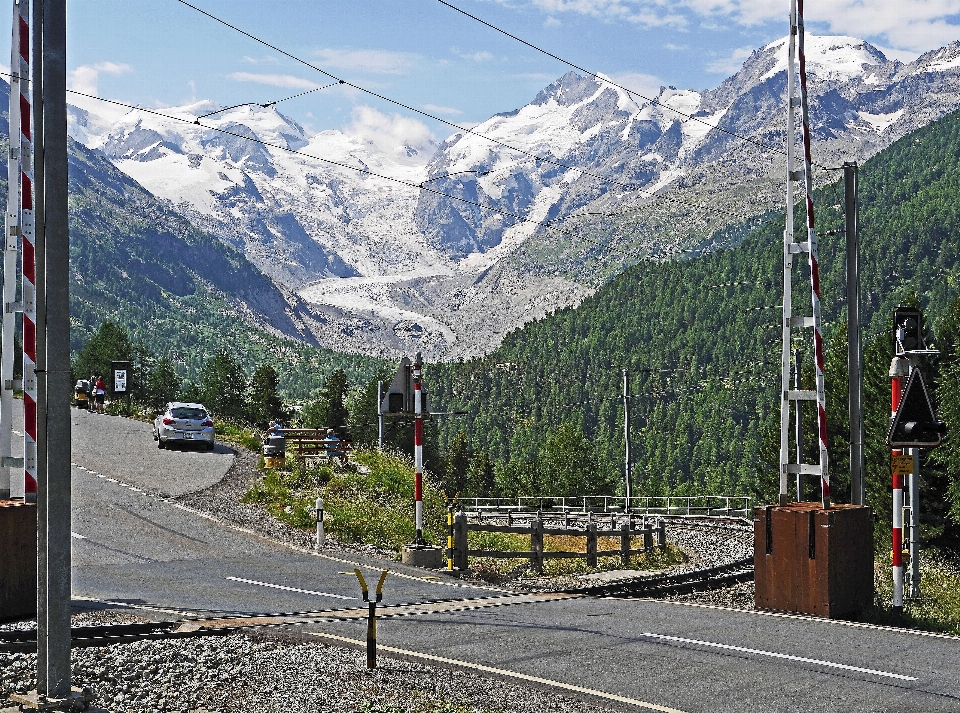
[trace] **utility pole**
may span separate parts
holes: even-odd
[[[904,583],[902,558],[903,512],[903,477],[898,468],[894,468],[892,476],[892,501],[893,505],[892,520],[892,565],[893,583],[892,604],[894,613],[897,617],[902,612],[903,602],[903,587]],[[903,378],[909,375],[909,363],[907,359],[898,355],[893,358],[889,373],[891,380],[891,419],[895,416],[900,405],[903,387]],[[892,456],[902,455],[902,449],[892,449]]]
[[[849,454],[851,485],[851,504],[865,505],[865,479],[864,424],[862,411],[863,393],[863,379],[860,311],[859,248],[857,180],[859,168],[855,162],[843,163],[844,174],[844,194],[847,290],[848,380],[850,433],[849,444]]]
[[[802,423],[801,400],[795,400],[795,429],[796,451],[796,463],[804,463],[803,454],[803,432]],[[795,348],[793,352],[794,356],[794,389],[799,392],[801,388],[801,348]],[[796,492],[797,502],[804,502],[804,480],[802,472],[798,471],[796,474]]]
[[[66,82],[66,0],[43,0],[40,34],[42,47],[43,167],[45,324],[41,330],[47,369],[39,376],[44,383],[46,433],[53,436],[46,440],[46,473],[40,475],[45,521],[37,525],[46,529],[45,554],[46,575],[38,595],[38,644],[45,647],[45,671],[38,671],[38,694],[66,701],[79,696],[71,691],[70,643],[71,581],[71,463],[69,272],[68,184]]]
[[[625,512],[630,510],[632,498],[632,481],[631,450],[630,421],[630,403],[629,380],[629,373],[627,369],[623,369],[623,397],[624,419],[625,454],[624,471],[625,493]]]

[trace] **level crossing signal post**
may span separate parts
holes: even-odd
[[[890,367],[891,389],[891,420],[886,443],[891,447],[892,495],[893,504],[892,547],[893,604],[895,614],[902,612],[906,584],[912,598],[920,595],[919,529],[920,520],[919,485],[919,454],[921,449],[933,449],[941,444],[946,432],[946,426],[936,415],[935,408],[923,378],[922,363],[927,357],[938,354],[937,350],[927,348],[924,342],[923,315],[919,309],[901,306],[894,311],[895,353]],[[905,572],[904,553],[909,555],[910,573]]]
[[[443,558],[443,549],[428,544],[423,536],[423,419],[430,411],[427,396],[423,388],[422,377],[423,364],[422,355],[418,352],[413,361],[406,357],[402,359],[396,374],[378,406],[378,413],[382,416],[412,416],[414,421],[414,459],[415,463],[414,484],[414,496],[415,536],[413,541],[404,547],[402,553],[402,563],[433,568],[441,568]]]

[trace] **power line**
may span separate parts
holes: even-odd
[[[435,121],[445,124],[459,131],[473,135],[496,144],[504,148],[523,154],[536,161],[550,164],[589,175],[599,180],[628,190],[640,192],[652,196],[657,194],[635,185],[611,179],[579,166],[574,166],[546,156],[539,156],[533,153],[434,115],[345,80],[318,66],[286,51],[184,0],[175,0],[178,2],[219,23],[292,60],[321,73],[342,84]]]
[[[371,170],[324,158],[298,150],[272,143],[207,124],[198,124],[198,119],[194,121],[176,116],[118,101],[99,97],[74,90],[67,89],[68,93],[156,115],[171,120],[191,125],[198,125],[202,128],[218,132],[273,148],[309,158],[342,168],[354,171],[409,187],[426,191],[514,219],[516,224],[525,223],[544,227],[561,233],[572,234],[572,231],[556,227],[547,221],[537,221],[497,208],[442,192],[425,186],[375,172]]]
[[[196,124],[201,119],[244,106],[259,106],[262,108],[268,108],[278,103],[287,101],[337,85],[343,82],[332,82],[332,83],[314,88],[288,97],[263,103],[257,102],[247,102],[220,109],[197,117]]]
[[[437,0],[443,5],[487,27],[585,74],[603,83],[608,84],[625,92],[631,96],[635,96],[683,117],[687,120],[695,121],[705,126],[720,131],[745,142],[753,144],[767,151],[771,151],[782,154],[786,154],[785,150],[742,135],[718,125],[705,121],[701,118],[691,114],[687,114],[664,104],[656,99],[648,97],[641,93],[624,87],[608,78],[595,73],[544,49],[505,30],[444,0]],[[819,168],[826,168],[818,164],[812,163]]]

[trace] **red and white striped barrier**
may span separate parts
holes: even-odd
[[[415,416],[414,427],[415,483],[415,518],[416,536],[414,542],[415,546],[423,544],[423,495],[422,488],[423,466],[423,430],[422,387],[421,381],[422,373],[422,361],[419,353],[412,368],[414,389],[414,412]]]
[[[19,100],[19,136],[22,255],[21,260],[23,323],[24,457],[24,489],[26,498],[35,500],[37,491],[37,442],[36,327],[35,270],[35,220],[33,207],[33,157],[31,107],[27,82],[21,80]],[[22,0],[18,4],[18,32],[14,33],[16,39],[21,78],[30,77],[30,35],[28,3]],[[11,142],[13,132],[11,120]]]
[[[831,502],[828,463],[828,450],[824,377],[825,369],[823,340],[821,330],[821,302],[817,236],[815,228],[815,217],[812,193],[812,163],[807,80],[805,68],[803,0],[797,0],[797,48],[798,52],[803,145],[804,151],[804,174],[807,232],[810,259],[816,380],[816,393],[818,409],[818,428],[819,432],[822,498],[823,508],[830,508]]]
[[[902,557],[903,547],[903,475],[895,467],[892,478],[893,510],[892,539],[893,582],[893,607],[898,608],[903,607],[904,581],[904,570]],[[902,377],[894,374],[891,378],[891,417],[895,417],[901,401],[903,386]],[[900,455],[904,452],[900,449],[893,449],[892,455]]]

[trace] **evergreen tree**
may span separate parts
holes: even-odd
[[[444,456],[445,461],[442,482],[442,488],[449,501],[465,493],[467,489],[468,473],[472,455],[466,434],[462,430],[457,432]]]
[[[168,358],[162,357],[153,361],[147,376],[144,399],[147,406],[156,411],[161,410],[169,402],[176,401],[180,390],[180,379]]]
[[[343,370],[337,369],[329,376],[320,392],[305,407],[302,414],[302,421],[305,428],[333,428],[342,431],[347,424],[348,415],[345,403],[348,387],[347,377]]]
[[[464,494],[471,497],[494,497],[496,488],[494,477],[494,471],[489,454],[484,451],[475,451],[470,458],[467,474],[467,483]]]
[[[132,347],[129,335],[124,328],[111,320],[105,320],[77,354],[73,361],[72,368],[75,379],[87,379],[92,375],[103,376],[105,381],[110,381],[110,369],[112,361],[130,361],[132,357]]]
[[[277,393],[279,380],[276,370],[271,365],[264,365],[257,368],[251,379],[249,393],[248,421],[265,430],[271,421],[282,420],[285,416],[282,401]]]
[[[242,366],[225,352],[221,351],[208,359],[201,370],[198,387],[204,405],[220,418],[242,421],[247,420],[247,380]]]

